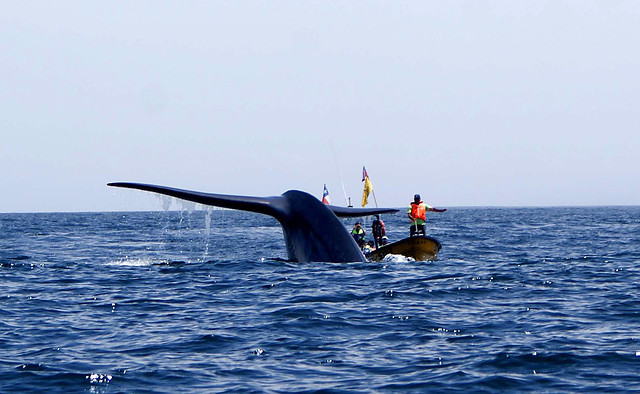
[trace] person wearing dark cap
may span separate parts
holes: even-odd
[[[356,222],[353,229],[352,228],[351,234],[358,245],[361,249],[363,248],[366,243],[366,233],[364,229],[362,227],[360,222]]]
[[[380,219],[380,215],[376,214],[371,226],[373,238],[374,238],[374,245],[376,248],[382,244],[382,239],[386,234],[386,230],[384,222]]]
[[[414,200],[411,204],[407,212],[409,218],[411,222],[410,225],[410,236],[419,235],[425,235],[425,229],[426,213],[427,211],[438,212],[444,212],[448,209],[440,209],[432,207],[424,203],[421,199],[419,194],[414,194]]]

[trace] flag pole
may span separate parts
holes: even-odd
[[[375,194],[375,192],[367,172],[364,166],[363,167],[363,182],[365,182],[365,193],[367,190],[367,183],[369,184],[370,188],[370,193],[373,194],[374,202],[377,209],[378,207],[377,200]],[[366,193],[368,198],[368,193]],[[364,200],[364,195],[363,197],[363,202]]]
[[[332,152],[334,160],[334,163],[338,171],[338,173],[343,191],[345,199],[345,201],[348,207],[351,207],[350,198],[347,197],[347,195],[343,180],[340,169],[337,159],[334,147],[332,141],[329,141],[329,142]]]

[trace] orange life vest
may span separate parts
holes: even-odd
[[[426,211],[424,203],[421,200],[421,202],[417,204],[414,202],[411,203],[411,216],[415,219],[422,219],[424,222],[426,219]]]

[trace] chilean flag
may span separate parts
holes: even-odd
[[[322,200],[322,203],[325,204],[329,205],[330,203],[330,199],[328,190],[325,183],[324,188]]]

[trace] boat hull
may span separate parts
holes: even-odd
[[[381,247],[372,252],[367,255],[367,259],[370,261],[381,261],[386,255],[393,254],[401,255],[419,261],[435,260],[441,248],[441,243],[435,238],[427,236],[415,236],[413,237],[409,237]]]

